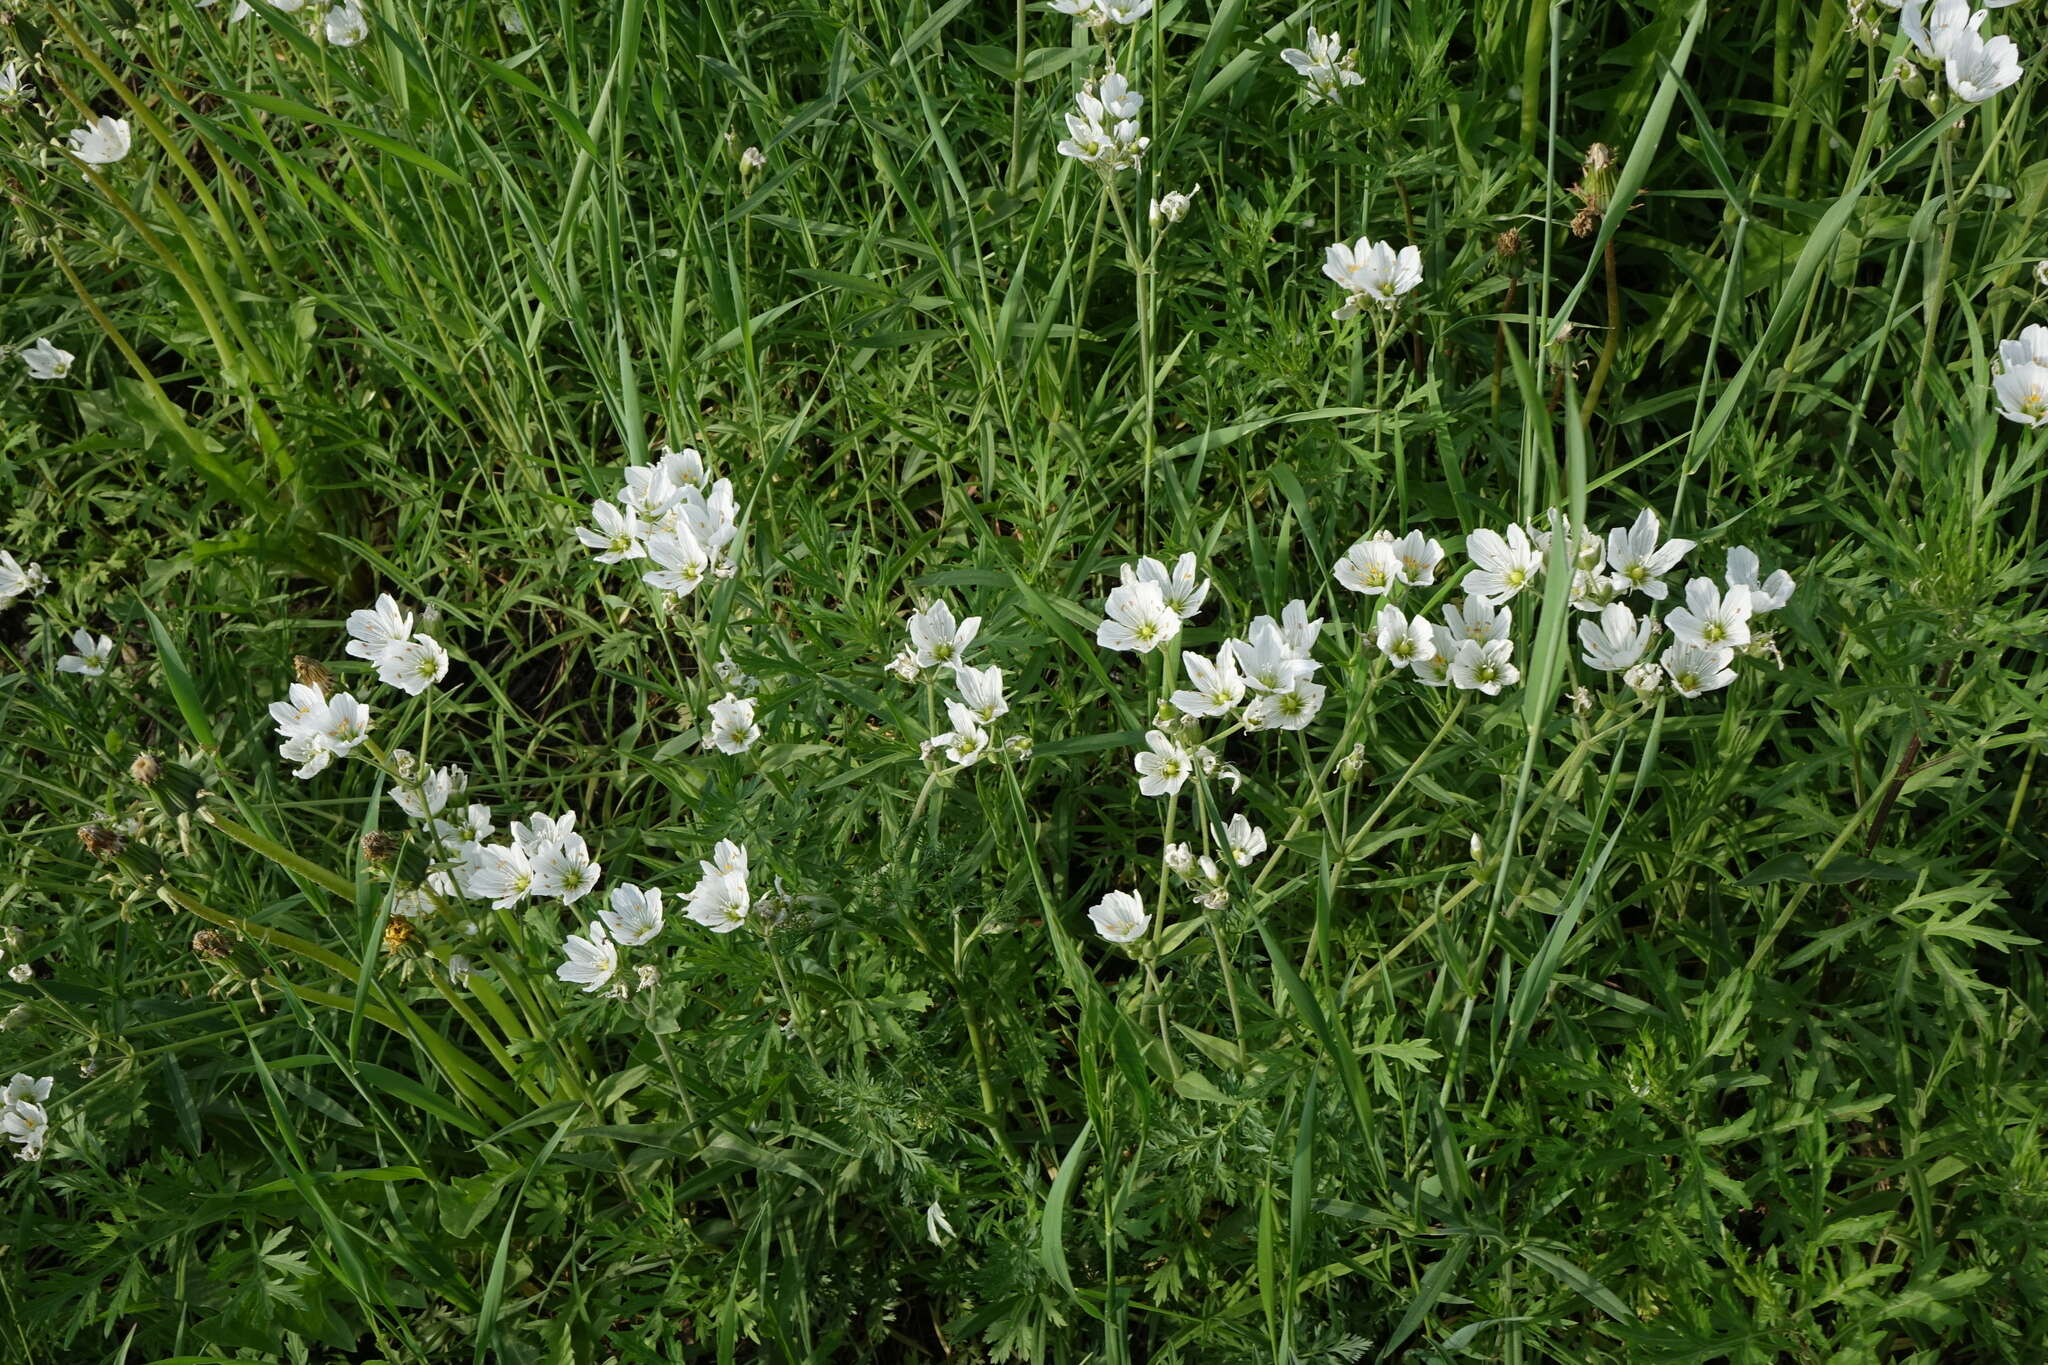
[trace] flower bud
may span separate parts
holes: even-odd
[[[1012,735],[1005,741],[1003,747],[1004,755],[1013,762],[1027,762],[1032,758],[1035,751],[1034,741],[1029,734]]]
[[[1362,743],[1357,743],[1351,750],[1338,764],[1340,777],[1345,781],[1356,781],[1365,773],[1367,766],[1366,752]]]
[[[2048,258],[2036,262],[2033,272],[2037,285],[2044,288],[2048,288]]]
[[[1632,666],[1624,674],[1624,681],[1640,699],[1647,701],[1655,698],[1662,689],[1664,681],[1662,670],[1655,664],[1645,661]]]

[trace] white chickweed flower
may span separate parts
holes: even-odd
[[[752,698],[740,698],[729,692],[710,706],[710,720],[703,733],[703,744],[729,755],[745,753],[762,736],[762,729],[755,723],[756,703]]]
[[[1077,111],[1063,116],[1070,136],[1057,144],[1058,153],[1075,159],[1106,175],[1138,166],[1150,140],[1140,134],[1137,117],[1144,101],[1121,74],[1112,71],[1098,82],[1087,82],[1076,96]]]
[[[1252,825],[1242,812],[1233,815],[1226,828],[1226,838],[1233,859],[1239,867],[1248,867],[1257,857],[1265,852],[1268,846],[1267,837],[1262,829]]]
[[[599,912],[599,916],[615,943],[626,946],[640,946],[652,940],[663,929],[664,919],[661,890],[651,888],[644,890],[634,884],[620,884],[610,893],[609,908]]]
[[[604,923],[597,921],[589,923],[585,936],[569,935],[564,941],[565,962],[558,966],[556,976],[563,981],[581,984],[584,994],[594,993],[610,982],[619,965],[618,949],[608,938]]]
[[[1378,536],[1359,540],[1351,546],[1333,568],[1333,576],[1339,584],[1355,592],[1376,596],[1388,593],[1402,577],[1402,566],[1395,544],[1390,540]]]
[[[918,670],[952,665],[961,661],[979,630],[982,618],[970,617],[957,622],[949,605],[941,599],[924,610],[911,613],[907,622],[913,661]]]
[[[1519,680],[1519,670],[1511,661],[1513,646],[1510,640],[1503,639],[1481,642],[1468,639],[1460,642],[1450,664],[1451,682],[1460,689],[1478,691],[1492,697]]]
[[[1340,242],[1327,248],[1322,272],[1346,292],[1346,300],[1331,314],[1335,320],[1347,320],[1372,305],[1392,309],[1400,297],[1416,288],[1422,280],[1422,264],[1418,248],[1412,245],[1396,250],[1390,242],[1375,243],[1362,236],[1353,246]]]
[[[1436,656],[1435,632],[1430,622],[1420,615],[1410,619],[1396,606],[1390,604],[1381,608],[1377,620],[1376,646],[1396,669],[1428,662]]]
[[[961,704],[979,725],[986,726],[1008,713],[1009,708],[1005,699],[1002,670],[998,667],[978,669],[957,663],[953,670],[956,683],[961,693]]]
[[[578,527],[575,534],[586,547],[598,552],[594,557],[598,563],[612,563],[646,556],[643,540],[646,531],[637,514],[630,506],[622,509],[604,499],[591,504],[593,527]]]
[[[1143,582],[1157,585],[1164,604],[1186,623],[1199,614],[1211,585],[1207,578],[1198,578],[1196,555],[1190,552],[1180,555],[1171,571],[1159,559],[1143,556],[1134,564],[1121,565],[1120,580],[1125,585]]]
[[[1725,593],[1710,578],[1698,577],[1689,581],[1685,588],[1686,607],[1669,612],[1663,621],[1680,643],[1709,648],[1739,649],[1749,643],[1751,636],[1749,622],[1751,611],[1748,588],[1741,585],[1730,586]]]
[[[743,174],[751,174],[759,171],[766,166],[765,154],[756,146],[749,146],[740,154],[739,165]]]
[[[1578,628],[1583,660],[1589,667],[1606,672],[1626,672],[1641,660],[1650,643],[1653,625],[1647,616],[1639,622],[1624,603],[1611,603],[1602,610],[1598,621],[1581,621]]]
[[[1660,657],[1663,670],[1673,690],[1683,697],[1695,698],[1705,692],[1725,687],[1737,676],[1730,667],[1735,653],[1730,648],[1678,643],[1667,648]]]
[[[1315,718],[1324,703],[1327,688],[1302,675],[1286,690],[1262,692],[1245,708],[1244,719],[1246,727],[1251,730],[1302,730]]]
[[[1141,938],[1150,926],[1151,917],[1137,897],[1130,892],[1112,891],[1105,894],[1089,911],[1089,917],[1098,934],[1107,941],[1120,944],[1129,944]]]
[[[1209,718],[1227,714],[1237,707],[1245,695],[1245,683],[1239,671],[1235,652],[1227,645],[1217,651],[1214,661],[1192,652],[1184,653],[1180,658],[1188,673],[1188,687],[1177,690],[1171,696],[1171,704],[1186,716],[1198,718]]]
[[[1491,606],[1500,606],[1533,583],[1544,564],[1544,556],[1532,543],[1525,529],[1520,524],[1510,524],[1504,536],[1487,528],[1475,531],[1468,537],[1466,549],[1478,568],[1466,577],[1463,584],[1472,597]]]
[[[1986,39],[1972,29],[1958,34],[1945,59],[1944,68],[1949,86],[1959,98],[1968,103],[1980,103],[2018,82],[2023,74],[2017,46],[2011,38],[2002,35]]]
[[[1430,586],[1434,584],[1436,571],[1446,557],[1444,547],[1437,541],[1427,537],[1420,530],[1411,530],[1391,545],[1398,562],[1400,582],[1408,586]]]
[[[1177,793],[1194,771],[1194,760],[1189,751],[1160,730],[1154,729],[1146,733],[1147,750],[1136,754],[1132,764],[1141,777],[1140,788],[1142,794],[1153,798]]]
[[[744,924],[751,910],[751,901],[744,874],[709,872],[700,881],[689,897],[686,912],[689,918],[717,933],[730,933]]]
[[[120,161],[128,154],[131,144],[130,126],[125,119],[99,117],[72,131],[68,136],[70,151],[81,161],[94,166],[109,165]]]
[[[353,47],[368,37],[369,27],[366,15],[352,3],[342,3],[329,8],[323,18],[322,28],[327,41],[335,47]]]
[[[1148,653],[1179,633],[1183,618],[1167,604],[1160,585],[1152,581],[1127,579],[1109,594],[1104,609],[1106,618],[1098,627],[1096,638],[1099,646],[1113,650]]]
[[[104,675],[111,661],[115,643],[105,634],[95,637],[82,629],[73,632],[71,639],[75,652],[62,656],[57,663],[58,671],[77,674],[87,678],[96,678]]]
[[[645,543],[646,555],[659,567],[642,573],[643,581],[651,586],[686,598],[702,583],[711,569],[711,559],[704,547],[688,526],[679,524],[671,531],[659,531],[650,536]]]
[[[34,87],[27,82],[22,66],[12,61],[0,66],[0,112],[12,111],[34,96]]]
[[[1305,81],[1307,94],[1311,104],[1322,101],[1337,102],[1346,88],[1363,84],[1364,77],[1356,70],[1356,50],[1345,51],[1340,35],[1322,34],[1311,26],[1307,31],[1305,49],[1285,48],[1279,56]]]
[[[1775,571],[1767,578],[1759,582],[1760,564],[1756,552],[1747,546],[1734,546],[1727,553],[1725,578],[1731,586],[1743,586],[1749,590],[1750,608],[1753,614],[1761,615],[1781,608],[1788,602],[1796,586],[1790,575],[1783,569]],[[2030,329],[2047,333],[2048,329]]]
[[[376,662],[378,676],[384,682],[410,695],[417,696],[443,679],[449,667],[449,657],[445,649],[431,636],[421,633],[389,647]]]
[[[0,608],[8,605],[18,598],[38,595],[48,588],[50,580],[38,564],[32,563],[24,566],[9,552],[0,550]]]
[[[2030,362],[2009,365],[1992,380],[2000,417],[2030,427],[2039,427],[2048,423],[2048,365]]]
[[[566,905],[574,903],[595,889],[601,878],[602,865],[593,861],[583,836],[574,832],[544,842],[530,854],[532,870],[531,893],[534,897],[559,899]]]
[[[1607,552],[1609,567],[1619,589],[1639,592],[1652,600],[1661,601],[1668,596],[1668,587],[1661,581],[1695,545],[1694,541],[1676,538],[1659,543],[1660,523],[1654,511],[1644,508],[1628,529],[1614,528],[1608,533]]]
[[[61,379],[69,374],[76,357],[69,352],[56,347],[46,338],[38,337],[33,344],[20,350],[19,356],[31,378],[42,381]]]
[[[390,652],[410,640],[413,628],[413,616],[402,609],[391,595],[381,593],[371,608],[357,610],[351,613],[346,624],[351,640],[345,647],[345,653],[377,664]]]

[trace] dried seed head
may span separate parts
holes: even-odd
[[[223,961],[231,957],[234,951],[234,939],[218,929],[202,929],[194,935],[191,945],[193,952],[200,957],[215,961]]]
[[[88,824],[78,828],[77,835],[82,845],[95,857],[102,861],[110,861],[121,854],[126,848],[126,840],[113,829],[97,824]]]
[[[394,834],[384,831],[369,831],[362,835],[360,842],[361,853],[365,860],[376,866],[382,866],[388,863],[399,851],[400,841]]]
[[[416,932],[411,922],[403,917],[393,916],[387,919],[382,939],[384,951],[388,954],[398,954],[409,950],[415,945]]]
[[[152,786],[162,774],[162,763],[153,755],[145,752],[137,755],[131,764],[129,774],[132,780],[145,787]]]
[[[319,691],[323,698],[331,694],[333,679],[331,674],[323,665],[305,655],[294,655],[292,661],[295,678],[300,684],[312,687]]]

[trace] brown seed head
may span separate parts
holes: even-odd
[[[292,662],[296,680],[301,684],[313,687],[319,691],[323,698],[331,694],[333,677],[324,666],[307,656],[295,655]]]
[[[131,764],[129,774],[132,780],[145,787],[153,785],[162,774],[162,763],[153,755],[145,752],[137,755]]]
[[[113,829],[97,824],[87,824],[78,829],[77,834],[80,841],[90,854],[102,861],[109,861],[120,855],[126,848],[126,840]]]

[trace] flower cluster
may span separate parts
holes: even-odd
[[[45,1109],[54,1077],[34,1078],[18,1072],[5,1087],[0,1089],[0,1135],[16,1145],[16,1157],[21,1160],[33,1161],[41,1159],[48,1135],[48,1117]]]
[[[36,562],[22,565],[11,552],[0,550],[0,609],[10,605],[16,600],[39,595],[47,589],[51,580]]]
[[[598,499],[592,506],[592,527],[579,527],[576,534],[600,564],[645,559],[656,567],[642,571],[643,581],[679,599],[691,595],[710,574],[728,578],[736,569],[730,550],[737,535],[737,505],[730,479],[713,478],[701,452],[687,447],[679,451],[662,448],[654,464],[627,467],[615,501]]]
[[[1899,19],[1900,27],[1923,62],[1942,71],[1952,92],[1964,102],[1979,103],[2016,83],[2023,73],[2016,44],[2006,36],[1985,37],[1979,32],[1988,12],[1972,9],[1968,0],[1936,0],[1930,10],[1922,0],[1902,0]],[[2012,0],[1991,0],[1995,8]]]
[[[1422,268],[1419,249],[1411,245],[1396,249],[1389,241],[1376,243],[1362,236],[1355,245],[1339,242],[1327,248],[1322,272],[1346,292],[1345,302],[1331,314],[1334,319],[1345,321],[1372,306],[1392,310],[1399,298],[1421,284]]]
[[[1126,78],[1112,69],[1102,80],[1086,82],[1076,97],[1077,112],[1064,115],[1069,136],[1058,144],[1057,151],[1107,174],[1138,167],[1151,139],[1140,134],[1137,118],[1144,102],[1143,96],[1131,88]]]
[[[1345,50],[1340,35],[1320,33],[1311,26],[1306,33],[1306,49],[1286,48],[1279,55],[1304,81],[1309,102],[1339,102],[1345,89],[1363,84],[1364,78],[1356,69],[1357,49]]]
[[[1461,580],[1467,596],[1445,606],[1441,623],[1408,614],[1391,602],[1380,607],[1375,624],[1374,645],[1395,669],[1409,669],[1419,682],[1495,695],[1520,679],[1513,657],[1511,600],[1536,582],[1548,565],[1554,534],[1568,537],[1572,607],[1599,616],[1578,626],[1585,664],[1600,671],[1624,673],[1638,694],[1652,695],[1666,683],[1688,699],[1727,685],[1735,676],[1730,666],[1738,651],[1768,652],[1768,641],[1754,638],[1749,620],[1788,602],[1795,583],[1782,569],[1762,579],[1756,553],[1742,545],[1728,551],[1724,587],[1703,576],[1686,584],[1684,608],[1671,610],[1663,621],[1677,639],[1653,665],[1643,662],[1658,626],[1647,614],[1640,622],[1624,599],[1635,593],[1653,604],[1665,601],[1671,589],[1664,581],[1696,543],[1686,539],[1664,539],[1657,515],[1645,508],[1628,527],[1614,527],[1603,537],[1551,510],[1549,531],[1512,524],[1503,532],[1479,529],[1466,539],[1472,566]],[[1385,531],[1352,545],[1334,571],[1340,585],[1369,596],[1387,596],[1400,588],[1432,586],[1444,556],[1441,545],[1412,530],[1400,539]]]
[[[373,607],[352,612],[346,625],[352,640],[344,647],[347,654],[370,662],[383,682],[415,697],[443,679],[449,666],[449,655],[433,636],[414,630],[414,615],[403,610],[389,594],[380,594]]]
[[[338,0],[333,4],[324,6],[316,3],[311,6],[311,31],[333,45],[343,47],[355,46],[367,37],[369,31],[367,17],[353,0]],[[271,7],[283,13],[296,13],[309,9],[308,0],[270,0]],[[241,21],[254,11],[248,0],[238,0],[229,17],[230,24]],[[202,5],[211,4],[215,0],[202,0]]]
[[[1242,705],[1241,724],[1247,731],[1304,729],[1321,709],[1327,689],[1312,679],[1320,665],[1311,655],[1324,621],[1308,617],[1305,601],[1289,601],[1278,620],[1267,614],[1254,618],[1244,638],[1227,638],[1210,657],[1190,652],[1182,655],[1189,685],[1172,693],[1169,704],[1188,720],[1227,718]],[[1154,796],[1179,787],[1176,780],[1169,787],[1146,793]]]
[[[281,738],[280,757],[295,764],[294,775],[304,781],[324,771],[334,759],[352,754],[367,738],[372,725],[371,708],[346,691],[329,695],[318,680],[291,684],[286,700],[272,703],[269,712],[276,726],[275,733]]]
[[[1118,26],[1131,26],[1151,13],[1154,7],[1154,0],[1049,0],[1049,8],[1097,30]]]
[[[577,985],[588,995],[612,984],[621,964],[620,948],[645,946],[653,941],[666,925],[662,891],[626,883],[613,888],[607,907],[579,933],[564,937],[564,960],[555,971],[558,979]],[[687,900],[686,913],[691,920],[718,933],[729,933],[746,923],[752,906],[748,883],[748,855],[744,846],[725,839],[716,845],[712,859],[700,861],[701,878]],[[658,969],[644,965],[637,970],[641,989],[649,989],[658,981]],[[612,994],[622,998],[628,993],[624,982],[612,985]]]
[[[1205,854],[1197,855],[1186,842],[1168,845],[1163,859],[1167,870],[1192,889],[1195,901],[1204,908],[1220,910],[1229,905],[1228,870],[1218,859]],[[1224,830],[1226,856],[1237,868],[1247,868],[1269,848],[1265,833],[1240,812],[1233,815]]]
[[[996,752],[1021,760],[1029,758],[1032,746],[1028,734],[1015,734],[998,744],[997,721],[1009,713],[1001,667],[976,668],[966,664],[964,656],[980,628],[979,616],[957,622],[949,605],[942,600],[910,615],[907,625],[911,645],[894,658],[889,670],[909,682],[950,674],[959,697],[944,699],[950,729],[923,741],[920,752],[927,761],[939,753],[953,766],[967,767]]]

